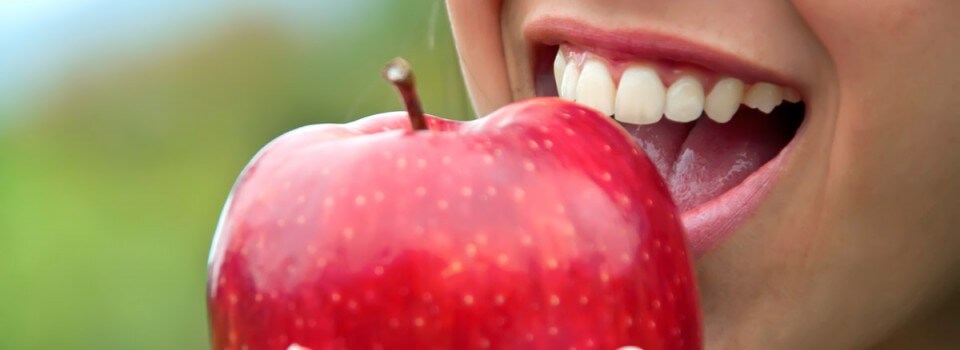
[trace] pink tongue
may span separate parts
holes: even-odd
[[[727,124],[720,124],[703,117],[694,123],[682,124],[664,120],[655,124],[646,126],[627,126],[628,130],[637,138],[640,145],[647,153],[665,179],[681,211],[686,211],[717,197],[738,184],[772,158],[790,141],[799,122],[782,112],[767,115],[755,110],[743,108]]]

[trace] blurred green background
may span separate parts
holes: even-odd
[[[264,144],[285,131],[307,124],[350,121],[369,114],[400,108],[399,99],[379,75],[382,64],[401,54],[414,65],[425,106],[429,113],[462,119],[473,117],[464,91],[443,0],[197,1],[141,0],[0,0],[0,349],[202,349],[208,347],[205,301],[205,262],[216,220],[233,181],[250,157]]]

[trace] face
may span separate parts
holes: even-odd
[[[695,253],[708,349],[864,348],[907,337],[957,296],[960,266],[960,131],[960,63],[960,20],[960,2],[949,0],[728,0],[724,1],[544,0],[447,0],[470,96],[480,116],[513,101],[539,95],[561,95],[612,115],[634,134],[665,177],[680,208]]]

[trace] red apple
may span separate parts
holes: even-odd
[[[250,163],[237,182],[222,214],[209,261],[208,302],[214,349],[581,349],[638,346],[645,350],[701,348],[700,314],[686,243],[674,204],[654,166],[623,129],[608,117],[590,109],[555,98],[539,98],[514,103],[482,119],[462,123],[421,115],[407,67],[395,61],[386,74],[399,85],[410,111],[376,115],[345,125],[313,125],[291,131],[268,144]]]

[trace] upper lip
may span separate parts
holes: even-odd
[[[753,62],[726,51],[718,47],[692,39],[639,27],[635,28],[607,30],[579,20],[562,17],[545,17],[532,20],[524,27],[524,37],[530,45],[547,45],[572,44],[609,59],[651,59],[671,61],[693,65],[725,75],[735,77],[748,82],[766,82],[796,89],[805,95],[799,78],[791,76],[764,65],[763,62]]]

